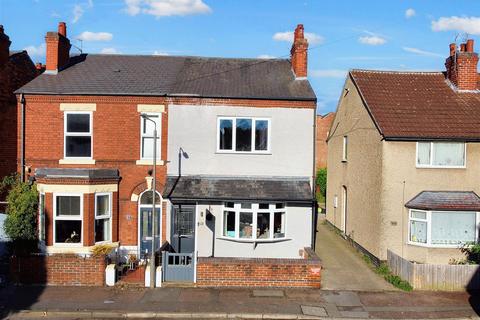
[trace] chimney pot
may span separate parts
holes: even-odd
[[[474,51],[474,41],[473,39],[469,39],[468,41],[467,39],[466,46],[466,52],[473,53]]]
[[[4,34],[4,26],[2,25],[0,25],[0,34]]]
[[[456,49],[456,45],[455,43],[451,43],[449,47],[450,49],[450,56],[454,56],[455,54]]]
[[[9,51],[11,42],[8,36],[4,33],[4,29],[3,25],[0,25],[0,66],[1,66],[7,62],[8,62],[9,58]]]
[[[58,33],[63,36],[66,37],[67,37],[66,24],[65,22],[59,22],[58,29]]]
[[[460,50],[461,52],[465,52],[466,50],[466,44],[464,43],[463,42],[460,46]]]

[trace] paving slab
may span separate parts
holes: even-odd
[[[327,302],[333,304],[337,306],[346,307],[360,307],[363,305],[362,304],[359,297],[356,292],[344,291],[340,291],[342,292],[329,292],[322,295],[323,299]]]
[[[301,308],[303,314],[306,315],[321,317],[326,317],[328,316],[327,312],[324,307],[310,306],[306,306],[302,305]]]
[[[256,297],[284,297],[284,291],[280,290],[253,290],[253,296]]]

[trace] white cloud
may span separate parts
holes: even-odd
[[[387,42],[385,38],[375,35],[371,35],[369,36],[365,36],[359,37],[358,41],[363,44],[370,45],[374,46],[381,45],[385,44]]]
[[[158,56],[167,56],[170,54],[168,53],[163,51],[155,50],[153,53],[153,55]]]
[[[116,50],[118,49],[112,48],[103,48],[100,52],[100,54],[119,54],[122,53]]]
[[[410,18],[414,17],[416,15],[416,11],[412,8],[410,8],[405,11],[405,16],[407,19]]]
[[[347,72],[346,70],[334,69],[329,69],[325,70],[313,70],[310,72],[311,76],[321,78],[345,78],[347,74]]]
[[[32,45],[25,48],[23,49],[27,51],[30,56],[35,57],[42,57],[46,55],[46,47],[45,43],[43,43],[38,46],[34,46]]]
[[[256,57],[259,59],[275,59],[276,57],[271,55],[265,54],[263,54]]]
[[[152,15],[158,18],[168,16],[183,16],[197,14],[206,14],[212,11],[210,7],[201,0],[125,0],[126,9],[124,9],[127,14],[134,16],[141,13],[145,14]]]
[[[79,35],[76,38],[83,41],[111,41],[113,37],[114,36],[110,33],[106,32],[94,32],[87,31],[83,32]]]
[[[273,35],[273,39],[277,41],[283,41],[292,43],[294,39],[294,32],[292,31],[289,31],[285,32],[278,32]],[[306,32],[304,34],[306,39],[307,39],[310,44],[318,44],[323,42],[324,38],[318,34]]]
[[[407,52],[412,53],[419,55],[433,57],[444,57],[441,54],[427,51],[422,50],[417,48],[407,47],[402,47],[403,50]]]
[[[72,23],[74,23],[78,22],[81,17],[83,16],[84,12],[84,10],[82,6],[78,4],[75,4],[73,10],[73,16]]]
[[[449,17],[441,17],[436,21],[432,21],[431,25],[432,31],[458,31],[467,33],[473,35],[480,35],[480,17],[462,17],[453,16]]]

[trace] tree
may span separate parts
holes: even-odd
[[[14,247],[22,247],[26,249],[25,244],[30,248],[37,239],[37,219],[38,197],[38,193],[35,186],[21,181],[17,176],[10,176],[3,179],[1,190],[8,190],[7,201],[7,216],[4,225],[5,233],[14,241]]]
[[[316,180],[316,184],[319,186],[320,192],[323,198],[327,197],[326,196],[327,177],[327,168],[322,168],[318,170]]]

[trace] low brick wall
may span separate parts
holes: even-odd
[[[52,285],[61,286],[105,286],[105,277],[106,259],[104,256],[96,257],[71,254],[53,254],[49,255],[41,254],[33,254],[29,256],[11,257],[10,270],[11,279],[14,283]]]
[[[321,264],[320,260],[313,251],[307,248],[304,252],[305,259],[283,259],[241,258],[198,258],[197,267],[197,286],[204,287],[216,287],[220,286],[233,287],[300,287],[321,288]]]

